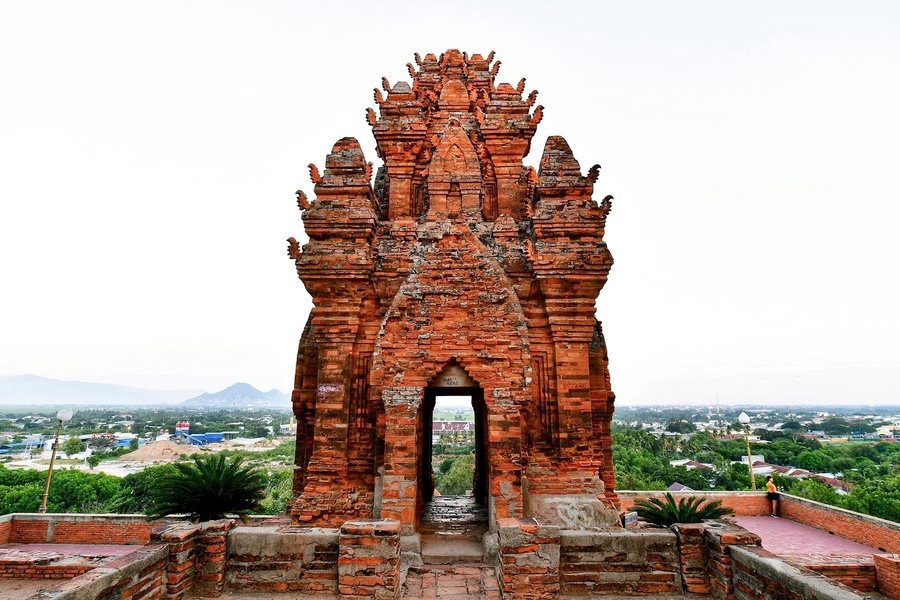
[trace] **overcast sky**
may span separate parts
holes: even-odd
[[[565,135],[585,170],[595,162],[603,165],[595,196],[615,195],[606,238],[616,262],[597,304],[609,346],[613,383],[620,403],[713,402],[900,403],[900,252],[895,231],[900,221],[900,2],[886,2],[401,2],[117,2],[1,2],[0,10],[0,376],[21,373],[150,387],[216,390],[240,379],[261,388],[291,389],[297,342],[311,304],[285,252],[285,237],[303,235],[293,190],[312,191],[305,164],[319,164],[339,137],[357,136],[369,160],[378,161],[364,114],[382,77],[408,80],[405,64],[420,54],[456,47],[471,54],[495,51],[502,64],[498,82],[526,79],[546,111],[526,163],[536,164],[547,135]]]

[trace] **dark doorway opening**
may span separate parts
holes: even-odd
[[[482,526],[487,520],[487,505],[489,485],[489,462],[487,452],[487,418],[483,390],[476,386],[460,387],[426,387],[421,423],[419,487],[420,493],[418,512],[423,532],[457,527],[460,534],[484,531]],[[435,410],[439,398],[451,400],[450,406],[468,406],[465,412],[470,419],[474,412],[474,421],[463,425],[465,418],[446,421],[448,411],[439,409],[439,415],[446,420],[436,420]],[[448,484],[440,486],[455,493],[446,495],[436,492],[436,478]],[[456,411],[450,407],[450,416]],[[442,453],[436,456],[435,449]]]

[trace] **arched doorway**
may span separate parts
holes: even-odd
[[[487,414],[483,390],[457,361],[451,361],[426,387],[420,414],[418,497],[417,514],[422,532],[449,531],[456,535],[480,535],[487,528],[487,509],[489,490],[490,463],[487,451]],[[436,492],[435,473],[447,459],[456,466],[455,461],[466,461],[473,454],[470,486],[456,488],[450,497]],[[456,401],[455,406],[471,405],[471,412],[462,409],[459,420],[436,419],[435,414],[438,398]],[[436,447],[443,453],[439,457],[433,453]],[[449,471],[441,476],[451,476]]]

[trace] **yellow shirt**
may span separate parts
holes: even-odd
[[[777,490],[776,486],[772,480],[770,480],[766,482],[766,488],[767,492],[771,493],[775,493]]]

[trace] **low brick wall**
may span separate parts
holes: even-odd
[[[339,530],[335,529],[297,527],[259,527],[238,527],[231,531],[228,540],[228,555],[226,567],[226,585],[229,589],[268,592],[300,592],[308,594],[337,594],[339,539]]]
[[[151,530],[161,522],[150,522],[142,515],[14,513],[3,517],[8,529],[5,535],[0,529],[0,539],[6,538],[2,543],[47,543],[70,544],[145,544],[149,542]]]
[[[165,577],[165,585],[166,597],[170,600],[179,600],[192,591],[197,563],[197,550],[196,543],[200,530],[200,525],[188,523],[177,523],[157,527],[151,533],[151,544],[165,544],[168,555]]]
[[[782,557],[785,561],[795,566],[815,572],[860,592],[872,592],[878,590],[876,571],[873,556],[866,556],[804,555],[798,556]]]
[[[900,554],[895,554],[891,555],[874,555],[874,564],[877,575],[877,580],[880,592],[884,595],[895,600],[900,600]]]
[[[704,541],[707,565],[707,575],[711,595],[715,598],[732,598],[734,591],[734,569],[731,554],[731,548],[739,546],[747,546],[756,547],[761,545],[760,537],[733,523],[725,522],[706,523],[704,534]]]
[[[720,500],[723,506],[735,510],[735,515],[742,516],[757,516],[770,515],[771,507],[764,492],[710,491],[692,491],[690,492],[672,492],[673,497],[677,500],[681,498],[700,497],[707,497],[711,500]],[[632,510],[636,500],[651,498],[664,498],[665,491],[616,491],[620,501],[620,510],[625,511]]]
[[[894,553],[900,552],[900,523],[885,520],[787,494],[781,494],[779,510],[782,517],[790,519],[866,545],[875,547],[885,552]]]
[[[0,516],[0,544],[4,544],[8,543],[11,531],[12,523],[12,517],[11,513],[6,515]]]
[[[504,599],[548,599],[557,597],[560,590],[560,527],[553,525],[540,525],[533,519],[502,518],[498,520],[499,536],[500,582]]]
[[[776,598],[780,600],[804,600],[808,598],[814,598],[818,600],[860,600],[865,597],[842,586],[830,582],[826,578],[811,572],[802,570],[788,564],[776,556],[760,547],[735,547],[730,548],[730,554],[733,561],[734,598],[738,600],[758,600],[762,598]]]
[[[678,524],[673,527],[675,532],[678,545],[678,553],[682,583],[686,592],[705,595],[710,592],[708,568],[708,555],[705,540],[706,525],[701,522],[696,524]]]
[[[637,595],[654,595],[677,594],[681,592],[680,564],[676,536],[671,530],[598,532],[569,530],[561,532],[560,566],[561,572],[561,590],[563,594],[584,595],[609,595],[614,594]]]
[[[338,590],[340,597],[352,600],[361,600],[366,598],[395,599],[399,596],[400,580],[400,541],[401,523],[396,520],[361,520],[345,522],[340,529],[338,565]]]
[[[83,574],[93,569],[93,565],[81,563],[60,564],[55,560],[60,556],[49,551],[44,553],[7,551],[0,550],[0,579],[69,579]]]
[[[167,549],[163,546],[153,546],[145,547],[93,569],[89,572],[61,583],[30,596],[28,600],[82,600],[98,598],[141,600],[147,598],[163,598],[165,594],[164,586],[167,557]]]

